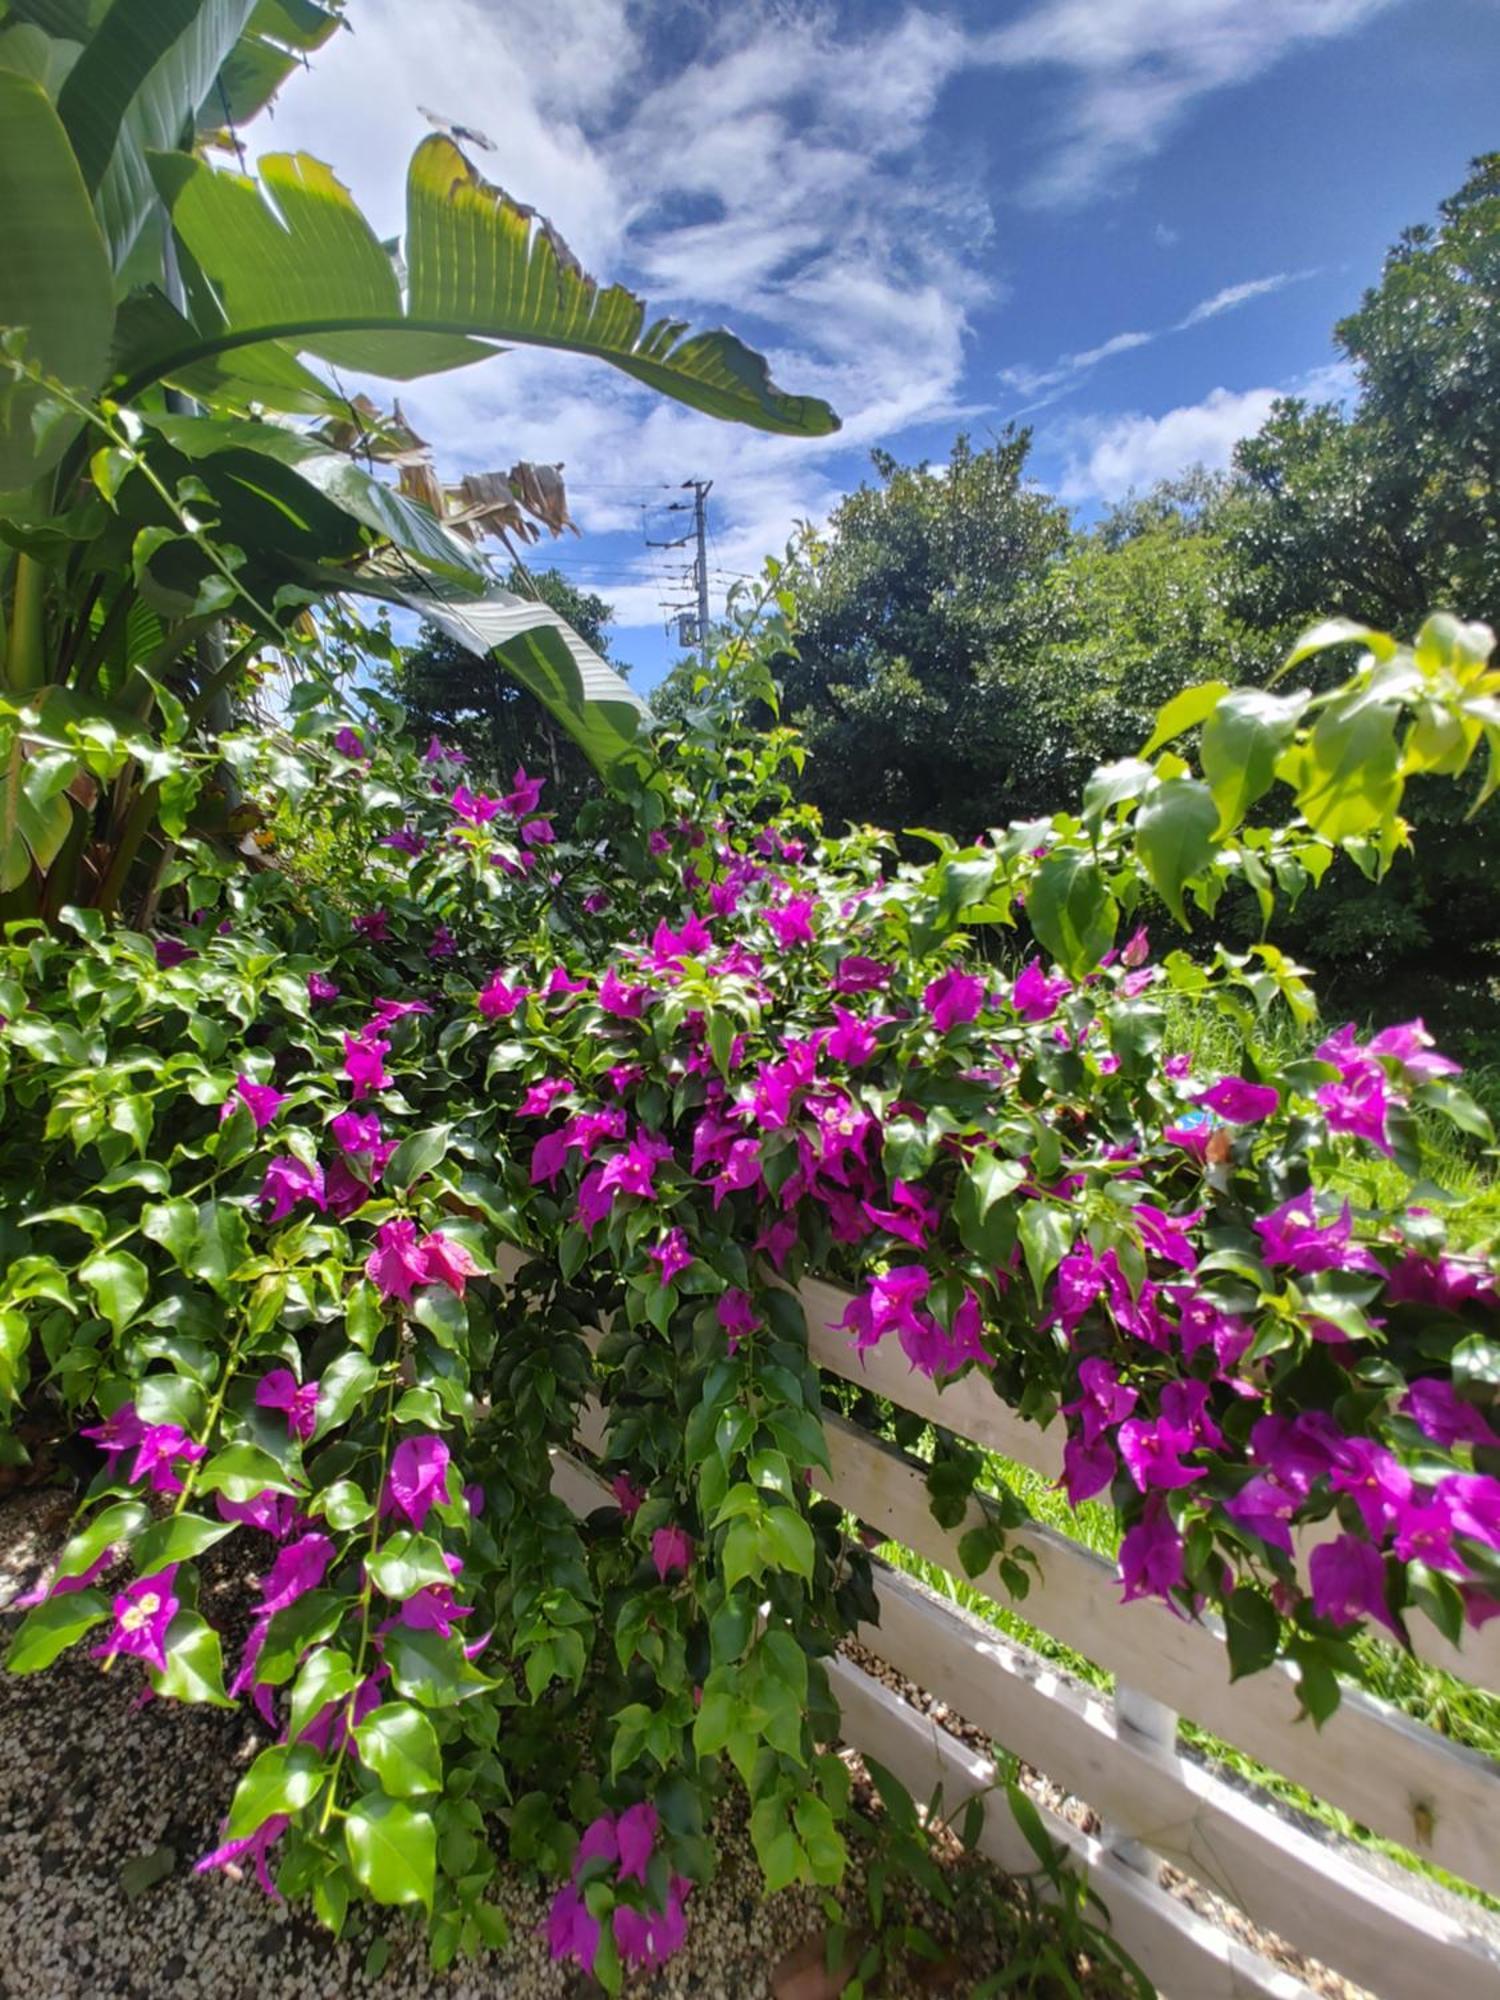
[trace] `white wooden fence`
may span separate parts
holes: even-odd
[[[1351,1686],[1321,1731],[1299,1716],[1292,1673],[1278,1668],[1231,1684],[1221,1632],[1148,1599],[1122,1605],[1115,1566],[1058,1532],[1039,1524],[1011,1534],[1038,1558],[1023,1618],[1116,1677],[1113,1702],[1060,1674],[1037,1653],[879,1564],[879,1623],[859,1634],[867,1650],[1098,1813],[1106,1831],[1096,1840],[1045,1809],[1048,1830],[1086,1870],[1111,1912],[1113,1931],[1169,2000],[1295,1999],[1311,1990],[1160,1884],[1163,1862],[1237,1906],[1255,1926],[1387,2000],[1500,2000],[1500,1953],[1454,1897],[1436,1899],[1296,1825],[1263,1791],[1220,1779],[1176,1748],[1180,1712],[1371,1830],[1500,1897],[1500,1767]],[[1058,1474],[1061,1438],[1016,1418],[978,1375],[939,1391],[889,1343],[859,1360],[838,1328],[849,1294],[813,1280],[800,1287],[813,1355],[820,1367],[1051,1478]],[[848,1660],[830,1664],[847,1741],[882,1760],[920,1800],[940,1784],[949,1807],[995,1784],[994,1765]],[[946,1530],[930,1514],[922,1465],[829,1410],[825,1414],[832,1466],[828,1497],[894,1541],[962,1577],[957,1542],[985,1505],[974,1499],[968,1521]],[[1500,1620],[1454,1649],[1429,1625],[1419,1638],[1422,1655],[1489,1691],[1500,1691]],[[580,1428],[578,1457],[558,1456],[556,1490],[582,1512],[610,1497],[588,1462],[603,1443],[602,1412],[590,1408]],[[1004,1867],[1023,1872],[1035,1865],[1000,1791],[988,1793],[981,1847]],[[994,1571],[973,1586],[1004,1606],[1012,1603]]]

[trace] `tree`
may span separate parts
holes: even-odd
[[[1039,643],[1031,613],[1048,566],[1069,542],[1066,511],[1024,478],[1030,433],[1011,431],[979,451],[960,435],[945,467],[901,465],[884,451],[872,455],[878,480],[849,495],[833,513],[826,557],[796,577],[804,618],[798,656],[783,663],[784,714],[805,732],[811,754],[804,783],[809,794],[831,818],[970,831],[994,820],[997,801],[1024,783],[1022,666]]]
[[[594,785],[590,765],[556,724],[536,696],[436,627],[424,623],[420,645],[403,655],[393,674],[393,690],[407,707],[410,728],[419,736],[435,735],[460,749],[480,771],[508,776],[518,764],[552,779],[547,801],[556,811],[571,811]],[[556,568],[528,572],[517,563],[507,579],[511,590],[541,599],[559,613],[580,637],[621,674],[629,671],[608,656],[608,628],[614,616],[613,607],[597,594],[580,589]]]
[[[1387,257],[1381,280],[1336,330],[1337,346],[1355,368],[1359,391],[1351,409],[1281,400],[1260,432],[1237,448],[1235,485],[1219,511],[1234,572],[1233,608],[1275,643],[1330,609],[1379,627],[1412,627],[1431,612],[1462,604],[1468,614],[1500,623],[1500,152],[1477,159],[1465,185],[1440,205],[1438,226],[1407,229]],[[1443,1019],[1448,1033],[1465,1024],[1491,1035],[1496,1027],[1495,982],[1500,973],[1500,873],[1493,848],[1467,817],[1477,790],[1473,779],[1462,788],[1427,782],[1410,790],[1408,812],[1418,837],[1377,890],[1340,862],[1343,878],[1288,937],[1328,972],[1331,989],[1361,1006],[1376,985]],[[1431,976],[1440,954],[1443,979]]]

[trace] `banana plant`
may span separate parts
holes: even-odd
[[[304,57],[338,32],[340,5],[285,0],[0,0],[0,912],[55,910],[64,899],[117,900],[141,840],[180,832],[185,794],[201,806],[205,730],[259,648],[286,645],[321,597],[351,591],[411,605],[534,691],[604,774],[641,779],[643,703],[550,609],[501,592],[470,539],[407,482],[404,492],[354,457],[351,400],[316,372],[319,361],[399,381],[477,363],[520,341],[600,360],[704,413],[791,435],[826,435],[838,422],[825,403],[780,391],[762,358],[725,330],[697,334],[586,275],[545,220],[482,180],[451,138],[434,134],[411,157],[403,240],[384,245],[330,168],[305,154],[263,157],[259,181],[204,157],[260,108]],[[522,466],[510,478],[516,509],[555,525],[556,494]]]

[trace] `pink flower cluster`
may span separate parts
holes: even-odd
[[[584,1897],[585,1878],[596,1881],[612,1870],[617,1887],[634,1883],[643,1892],[660,1825],[656,1808],[647,1800],[616,1815],[605,1813],[594,1820],[585,1831],[575,1851],[570,1880],[555,1894],[545,1927],[552,1961],[571,1960],[592,1974],[601,1942],[601,1923],[589,1912]],[[674,1872],[668,1879],[666,1906],[659,1910],[617,1900],[610,1916],[614,1942],[624,1964],[649,1972],[657,1971],[682,1946],[686,1933],[684,1908],[692,1884]]]

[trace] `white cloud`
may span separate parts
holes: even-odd
[[[1180,231],[1162,222],[1157,222],[1153,231],[1153,239],[1160,248],[1169,249],[1175,246],[1180,239]]]
[[[1276,293],[1293,284],[1317,275],[1315,271],[1306,270],[1298,272],[1282,272],[1228,286],[1196,304],[1178,324],[1177,330],[1185,330],[1258,298]]]
[[[1275,294],[1289,285],[1317,275],[1315,270],[1278,273],[1228,286],[1196,304],[1179,320],[1167,327],[1147,332],[1127,331],[1113,335],[1089,350],[1064,354],[1050,368],[1036,369],[1020,363],[1001,370],[998,377],[1003,385],[1030,400],[1021,415],[1052,403],[1101,362],[1151,344],[1164,337],[1186,331],[1259,298]]]
[[[1398,0],[1038,0],[1027,13],[985,38],[984,53],[995,64],[1060,77],[1059,104],[1051,126],[1057,135],[1053,153],[1025,188],[1025,199],[1042,206],[1075,203],[1097,192],[1136,161],[1157,152],[1199,99],[1216,90],[1246,82],[1268,69],[1299,43],[1327,40],[1350,32]]]
[[[1128,412],[1108,419],[1086,419],[1069,427],[1060,496],[1070,502],[1117,501],[1198,465],[1214,471],[1228,468],[1235,444],[1261,427],[1278,397],[1295,394],[1313,401],[1340,401],[1352,391],[1355,377],[1347,364],[1337,363],[1314,371],[1280,387],[1259,387],[1237,392],[1218,386],[1199,402],[1174,408],[1157,417]]]

